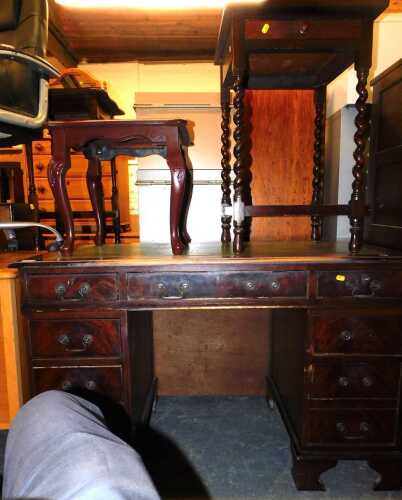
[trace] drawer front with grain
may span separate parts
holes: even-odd
[[[67,179],[72,177],[85,178],[87,172],[88,166],[88,162],[85,157],[78,155],[71,155],[71,168],[67,172]],[[35,178],[43,178],[47,179],[47,169],[49,162],[51,159],[51,155],[35,155],[33,162],[34,172]],[[111,173],[111,166],[109,161],[101,161],[102,171],[102,179],[106,177],[110,177]]]
[[[324,362],[314,362],[311,366],[309,371],[310,375],[310,397],[323,399],[336,398],[362,398],[366,399],[375,398],[382,398],[393,399],[392,407],[396,407],[396,402],[399,398],[400,361],[395,359],[379,360],[371,360],[370,363],[366,362],[362,362],[328,359]]]
[[[318,354],[324,353],[347,354],[402,355],[402,314],[385,313],[381,315],[375,312],[371,314],[367,313],[361,314],[349,313],[335,310],[315,312],[311,314],[311,342],[312,352]]]
[[[86,178],[76,178],[67,178],[66,185],[69,200],[73,202],[88,196],[88,190],[86,180]],[[43,178],[38,178],[36,181],[37,192],[39,200],[53,200],[53,194],[47,179]],[[106,198],[110,198],[112,194],[112,182],[110,177],[102,178],[102,186],[104,195]]]
[[[38,319],[30,320],[29,324],[31,355],[34,358],[72,357],[109,356],[120,356],[122,352],[120,330],[120,320],[116,319],[101,319],[85,318],[79,319]]]
[[[308,415],[308,427],[306,439],[308,445],[338,445],[346,447],[367,446],[373,446],[377,445],[388,446],[395,446],[397,443],[397,415],[395,411],[391,410],[374,410],[366,411],[362,410],[356,411],[351,410],[335,411],[311,410]]]
[[[317,273],[318,287],[317,293],[319,298],[341,298],[354,297],[377,298],[402,298],[402,270],[388,271],[341,271],[325,271]]]
[[[60,304],[78,303],[81,304],[110,303],[118,299],[118,292],[117,277],[114,273],[106,274],[76,274],[78,275],[71,274],[49,275],[45,276],[39,275],[29,275],[25,281],[24,294],[26,300],[36,303],[45,303],[54,302]]]
[[[76,389],[81,389],[95,392],[106,395],[113,400],[118,402],[123,400],[123,379],[121,366],[81,367],[40,368],[33,368],[33,375],[34,393],[37,394],[48,390],[57,389],[70,391]]]
[[[220,298],[224,299],[235,298],[279,298],[283,297],[292,298],[307,298],[307,273],[303,271],[284,271],[248,272],[235,272],[181,273],[177,272],[163,273],[129,273],[127,279],[128,300],[142,300],[153,299],[176,300],[204,298]]]
[[[293,40],[297,39],[302,40],[320,40],[322,44],[322,40],[347,39],[358,39],[361,33],[361,22],[358,20],[337,20],[337,22],[330,20],[314,20],[310,19],[292,20],[254,20],[245,20],[245,38],[249,40],[257,39],[270,40]]]

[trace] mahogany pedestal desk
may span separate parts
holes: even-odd
[[[293,477],[298,489],[324,489],[318,477],[341,459],[366,460],[381,476],[375,487],[379,490],[402,488],[401,402],[402,350],[402,254],[391,253],[381,248],[363,247],[358,256],[350,256],[347,243],[303,242],[249,245],[241,258],[234,256],[231,250],[218,244],[195,246],[188,255],[172,256],[168,245],[112,245],[80,247],[70,256],[46,255],[40,261],[27,260],[18,264],[21,278],[31,396],[49,389],[84,390],[98,392],[121,404],[132,418],[134,424],[148,419],[155,391],[153,352],[152,311],[159,309],[194,308],[207,308],[260,307],[272,309],[272,354],[269,377],[270,394],[276,401],[290,437],[293,456]]]
[[[230,241],[231,220],[233,215],[234,241],[234,251],[240,253],[249,237],[249,230],[252,217],[272,216],[311,216],[312,227],[311,238],[317,242],[322,236],[322,217],[332,215],[349,215],[351,228],[350,250],[357,253],[363,241],[363,219],[367,212],[365,204],[364,152],[368,134],[369,120],[366,104],[368,94],[366,86],[371,63],[373,20],[388,6],[388,0],[267,0],[259,4],[230,4],[224,9],[215,56],[215,63],[221,66],[222,143],[222,242]],[[312,197],[311,205],[253,205],[250,185],[252,166],[250,170],[247,147],[244,105],[243,101],[245,89],[314,89],[316,110],[314,139]],[[354,179],[349,205],[323,205],[323,152],[325,133],[325,112],[326,86],[353,63],[356,69],[358,98],[356,104],[357,109],[354,159],[350,158]],[[233,105],[234,109],[234,192],[232,205],[230,182],[230,90],[234,91]]]

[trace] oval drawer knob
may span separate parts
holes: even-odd
[[[82,283],[78,291],[78,294],[83,298],[85,298],[89,293],[91,289],[91,287],[89,283],[85,282],[83,283]]]
[[[271,286],[273,290],[278,290],[280,289],[280,285],[279,281],[275,280],[273,282],[272,280]]]
[[[309,27],[308,23],[304,22],[300,25],[299,32],[300,35],[304,35],[308,32],[309,28]]]
[[[371,280],[369,283],[369,289],[372,295],[376,295],[375,294],[383,289],[383,285],[380,281],[376,280]]]
[[[351,331],[347,330],[343,330],[339,335],[339,339],[344,343],[350,343],[353,339],[353,334]]]
[[[45,166],[40,162],[39,161],[36,165],[36,170],[37,168],[38,172],[42,172],[45,168]]]
[[[349,387],[350,383],[348,378],[344,376],[340,376],[342,377],[339,377],[338,382],[341,387],[345,388]]]
[[[361,422],[359,427],[360,431],[360,432],[365,433],[369,432],[370,428],[369,424],[366,422]]]
[[[64,334],[63,334],[59,336],[57,340],[61,345],[65,346],[69,345],[70,341],[70,337],[68,335]]]
[[[339,432],[341,434],[345,433],[346,429],[346,427],[344,423],[342,422],[337,422],[336,424],[336,428],[337,432]]]
[[[365,388],[369,388],[373,386],[374,385],[374,381],[372,377],[370,376],[364,376],[362,380],[362,384]]]
[[[88,380],[85,385],[86,388],[91,391],[96,390],[97,386],[96,382],[93,380]]]
[[[61,385],[61,389],[65,391],[71,390],[73,385],[71,381],[69,380],[64,380]]]
[[[66,292],[67,288],[65,284],[66,283],[57,283],[54,288],[55,293],[58,299],[59,297],[59,299],[63,298],[63,297]]]
[[[182,282],[179,286],[180,290],[185,291],[190,289],[190,283],[188,282]]]
[[[43,151],[45,149],[43,145],[40,143],[36,143],[34,147],[37,151]]]
[[[246,284],[247,289],[250,290],[255,290],[256,286],[256,283],[252,281],[248,281]]]

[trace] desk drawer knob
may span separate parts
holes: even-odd
[[[372,295],[376,295],[375,294],[383,289],[383,285],[380,281],[376,280],[372,280],[369,284],[369,288]]]
[[[309,28],[309,27],[308,23],[304,22],[300,25],[299,32],[300,35],[304,35],[308,32]]]
[[[79,297],[85,298],[89,293],[91,289],[91,287],[89,283],[85,282],[86,283],[82,283],[78,291],[78,294],[81,296]]]
[[[374,382],[373,378],[369,376],[365,376],[362,380],[362,383],[365,388],[369,388],[373,386]]]
[[[340,376],[342,377],[339,377],[338,382],[341,387],[345,388],[349,387],[350,383],[348,378],[344,376]]]
[[[181,289],[179,290],[185,291],[190,289],[190,283],[188,282],[182,282],[179,287]]]
[[[247,289],[250,290],[254,290],[256,287],[256,283],[252,281],[248,281],[246,284]]]
[[[343,330],[339,335],[339,339],[344,343],[350,343],[353,339],[353,334],[351,331],[347,330]]]
[[[65,391],[71,390],[73,386],[72,382],[69,380],[64,380],[61,385],[61,389]]]
[[[360,431],[363,433],[368,433],[370,429],[370,427],[368,423],[366,422],[361,422],[360,426],[359,427]]]
[[[337,432],[341,434],[345,433],[346,429],[346,427],[344,423],[342,422],[337,422],[336,424],[336,428]]]
[[[278,290],[280,289],[280,285],[279,281],[275,280],[273,282],[272,280],[271,286],[273,290]]]
[[[56,284],[54,289],[57,297],[58,299],[62,299],[67,289],[66,285],[63,283],[59,283],[57,284]]]
[[[96,390],[97,386],[96,382],[94,380],[90,380],[86,382],[85,387],[89,390],[94,391],[92,390]]]

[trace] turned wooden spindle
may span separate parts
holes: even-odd
[[[222,147],[221,148],[221,165],[222,169],[221,174],[222,184],[221,182],[222,198],[222,214],[221,221],[222,227],[221,240],[223,243],[227,243],[231,241],[231,236],[230,232],[231,228],[231,216],[224,213],[225,208],[232,206],[231,199],[230,176],[231,171],[230,158],[231,160],[230,147],[230,117],[229,92],[226,92],[223,98],[221,107],[222,111],[222,116],[221,127],[222,131],[221,140]]]
[[[314,152],[313,158],[312,203],[314,205],[318,205],[322,203],[323,177],[323,160],[324,156],[323,153],[325,141],[325,111],[326,87],[324,86],[316,89],[314,96],[315,107]],[[311,216],[311,239],[314,241],[318,241],[322,239],[322,227],[323,221],[321,216]]]
[[[235,177],[233,185],[234,189],[234,201],[235,209],[233,225],[234,229],[234,236],[233,249],[236,254],[241,252],[243,248],[244,214],[240,212],[244,209],[244,189],[246,178],[243,162],[244,136],[244,90],[240,76],[237,76],[233,88],[235,94],[233,103],[234,109],[234,114],[233,118],[235,125],[235,129],[233,135],[235,144],[234,149],[234,153],[235,161],[233,167]]]
[[[359,97],[356,102],[357,115],[355,121],[357,130],[354,136],[354,141],[356,145],[354,155],[355,164],[352,171],[354,179],[352,186],[352,192],[350,204],[351,208],[350,225],[351,238],[349,245],[350,251],[354,253],[358,252],[362,245],[363,235],[364,212],[365,200],[365,176],[364,172],[365,162],[365,152],[368,132],[369,130],[369,120],[366,103],[368,95],[367,87],[368,68],[356,68],[358,83],[356,89]]]

